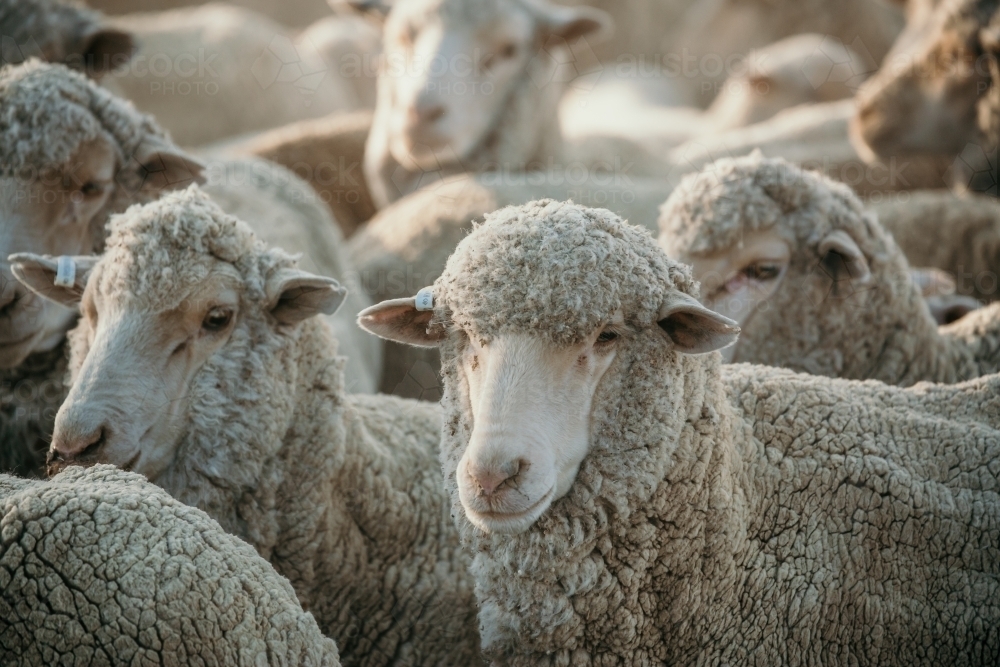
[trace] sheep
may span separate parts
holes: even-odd
[[[284,0],[278,3],[271,0],[227,0],[227,3],[263,14],[272,20],[290,27],[305,27],[329,15],[329,8],[325,0]],[[201,3],[197,0],[87,0],[91,6],[108,14],[122,14],[161,11],[193,6]]]
[[[907,259],[891,237],[848,187],[779,159],[768,159],[757,153],[749,157],[719,160],[701,173],[687,177],[664,204],[660,214],[660,245],[670,258],[692,265],[694,278],[701,283],[703,305],[740,323],[740,340],[722,354],[725,360],[787,367],[800,372],[853,379],[874,379],[904,387],[922,381],[953,383],[1000,371],[1000,303],[979,317],[996,320],[983,341],[970,342],[946,328],[939,331],[917,285],[912,283]]]
[[[292,585],[304,607],[314,614],[322,631],[336,641],[344,665],[472,665],[478,654],[476,611],[468,560],[450,516],[437,456],[441,424],[438,406],[386,396],[347,395],[342,366],[331,331],[315,314],[333,312],[345,296],[337,281],[298,269],[293,258],[258,241],[247,225],[226,214],[195,185],[113,217],[105,251],[96,265],[78,260],[83,316],[71,334],[71,388],[57,416],[50,454],[50,473],[69,465],[104,462],[139,472],[180,501],[206,511],[228,531],[253,545]],[[67,304],[81,300],[79,289],[55,286],[56,262],[38,255],[14,255],[14,272],[36,290]]]
[[[1000,206],[994,198],[981,195],[958,196],[947,191],[919,191],[910,193],[907,200],[901,201],[891,198],[869,205],[881,223],[893,236],[906,255],[911,264],[942,269],[955,279],[957,293],[983,301],[995,301],[999,299],[998,278],[1000,274]]]
[[[1000,52],[1000,10],[995,2],[912,0],[907,7],[907,27],[887,56],[884,65],[858,92],[856,112],[851,122],[851,137],[860,155],[870,160],[919,156],[935,156],[952,164],[949,176],[953,188],[997,194],[997,168],[995,154],[1000,138],[1000,68],[996,62]]]
[[[59,255],[83,255],[102,251],[105,224],[112,213],[124,211],[130,203],[154,200],[166,190],[204,179],[212,195],[253,224],[268,242],[281,244],[286,250],[305,252],[304,262],[321,272],[341,278],[354,287],[335,226],[311,189],[285,170],[258,160],[202,163],[175,146],[153,120],[66,67],[33,61],[0,71],[0,374],[0,463],[2,472],[40,473],[53,417],[65,393],[60,383],[64,335],[76,318],[76,312],[38,299],[15,280],[5,259],[15,251]],[[350,388],[357,391],[375,391],[381,367],[381,343],[357,329],[352,320],[370,302],[355,288],[343,313],[332,318],[348,356]]]
[[[784,39],[755,51],[748,57],[746,66],[730,75],[707,110],[650,103],[638,98],[638,91],[616,79],[590,90],[575,89],[566,94],[560,107],[561,128],[568,139],[577,139],[592,134],[610,134],[638,142],[654,142],[658,150],[668,150],[687,140],[765,121],[785,109],[803,104],[828,102],[852,97],[866,75],[866,66],[858,55],[834,38],[817,34],[801,34]]]
[[[655,230],[658,207],[671,191],[665,183],[654,179],[610,178],[579,182],[560,172],[551,173],[459,175],[409,195],[380,211],[347,244],[347,254],[353,259],[360,283],[372,302],[401,298],[434,281],[442,272],[448,257],[459,242],[473,228],[473,221],[498,208],[512,204],[522,204],[542,196],[603,204],[635,222]],[[440,397],[437,375],[439,362],[436,349],[417,348],[388,342],[385,346],[380,392],[435,401]]]
[[[5,666],[127,664],[205,664],[340,667],[335,642],[322,635],[313,616],[302,610],[289,583],[246,544],[228,534],[202,511],[183,505],[138,475],[104,465],[87,468],[74,467],[45,482],[0,475],[0,660]]]
[[[1000,429],[1000,375],[956,385],[921,384],[912,388],[803,375],[764,366],[722,365],[715,351],[735,342],[737,323],[700,305],[689,269],[665,257],[649,233],[607,211],[545,200],[494,212],[459,244],[444,273],[418,297],[385,302],[362,313],[358,321],[374,333],[412,344],[439,347],[445,384],[441,458],[459,529],[473,560],[484,653],[496,665],[740,665],[763,664],[993,665],[1000,646]]]
[[[611,136],[593,137],[572,146],[563,141],[559,131],[557,106],[573,69],[572,47],[587,38],[596,40],[609,29],[610,20],[605,13],[586,7],[560,7],[541,0],[402,0],[394,4],[383,29],[384,64],[377,81],[378,91],[372,127],[365,149],[364,173],[376,205],[381,208],[426,184],[455,173],[492,171],[505,173],[559,169],[569,164],[584,170],[613,171],[627,164],[634,174],[659,175],[668,171],[662,160],[641,146]]]
[[[0,0],[0,33],[4,41],[0,54],[0,65],[21,63],[34,56],[52,62],[58,62],[85,71],[92,76],[99,77],[110,68],[123,63],[131,57],[135,48],[131,35],[115,29],[108,25],[101,15],[75,0]]]
[[[360,226],[374,215],[376,210],[361,169],[364,157],[364,147],[371,125],[372,116],[368,110],[349,114],[334,114],[317,119],[302,121],[256,135],[247,139],[216,148],[215,154],[228,157],[255,156],[283,165],[308,182],[331,210],[345,237],[350,237]]]
[[[904,26],[903,14],[898,8],[880,0],[716,0],[694,3],[679,22],[675,40],[657,64],[681,88],[687,88],[687,103],[705,108],[716,95],[727,76],[745,66],[744,59],[752,56],[752,50],[799,33],[817,33],[833,37],[857,52],[865,61],[863,72],[871,73],[876,70]]]

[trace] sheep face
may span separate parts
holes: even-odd
[[[107,218],[106,208],[114,186],[114,176],[120,156],[113,141],[104,134],[82,145],[66,168],[37,173],[0,177],[0,287],[0,368],[16,368],[29,354],[50,349],[60,343],[76,315],[75,311],[40,297],[16,280],[6,260],[8,256],[16,252],[56,255],[81,255],[95,252],[101,241],[102,232],[100,224]]]
[[[997,35],[999,17],[996,0],[961,0],[953,2],[913,2],[907,26],[886,58],[883,68],[859,90],[857,109],[851,124],[851,139],[860,155],[870,160],[906,155],[937,155],[952,157],[961,153],[968,142],[997,141],[990,129],[997,115],[996,104],[990,101],[989,92],[1000,78],[996,57],[1000,50],[1000,40]]]
[[[380,76],[376,118],[386,125],[388,150],[399,163],[436,171],[440,165],[465,161],[488,141],[491,131],[500,122],[513,94],[525,95],[523,89],[533,78],[540,86],[555,85],[548,70],[556,66],[553,60],[539,57],[540,50],[552,39],[568,41],[601,28],[601,19],[593,10],[564,8],[523,0],[405,0],[394,5],[384,28],[385,60]]]

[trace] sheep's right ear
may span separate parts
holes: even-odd
[[[657,322],[674,345],[675,349],[687,354],[703,354],[724,348],[735,343],[740,332],[740,328],[736,322],[707,308],[690,295],[680,292],[672,292],[661,305]]]
[[[64,306],[74,308],[79,304],[91,271],[98,260],[99,256],[64,256],[58,258],[27,253],[19,253],[8,256],[12,272],[16,278],[33,292],[42,297]]]
[[[154,194],[169,190],[183,189],[194,183],[201,184],[205,182],[204,174],[205,165],[191,155],[163,137],[147,136],[142,141],[139,146],[126,161],[126,168],[137,170],[142,177],[140,190]]]
[[[871,274],[867,260],[855,241],[849,234],[842,230],[835,230],[826,236],[818,245],[818,253],[820,257],[825,271],[835,282],[842,280],[849,280],[858,284],[866,284],[871,281]]]
[[[420,347],[435,347],[447,337],[443,326],[432,324],[433,310],[417,310],[416,297],[409,297],[384,301],[360,312],[358,316],[358,323],[361,328],[379,337],[400,343]]]

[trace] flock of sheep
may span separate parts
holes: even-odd
[[[0,0],[0,665],[610,666],[615,665],[1000,665],[1000,1],[990,0],[649,0],[553,4],[547,0],[243,0],[190,6],[181,0]]]

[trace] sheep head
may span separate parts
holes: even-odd
[[[4,42],[0,48],[0,65],[20,64],[32,57],[38,57],[48,62],[61,63],[96,77],[124,64],[131,58],[136,48],[132,35],[109,26],[101,14],[74,0],[0,0],[0,33]]]
[[[401,165],[436,171],[441,164],[466,163],[490,140],[491,131],[512,112],[513,96],[528,96],[526,81],[536,80],[531,89],[554,88],[561,84],[551,76],[558,63],[542,51],[565,49],[567,43],[602,30],[611,19],[601,11],[583,7],[575,8],[555,6],[541,0],[404,0],[394,3],[384,26],[384,63],[380,78],[375,122],[386,135],[387,150]],[[543,105],[526,103],[530,114],[555,118],[555,104]],[[546,126],[534,117],[535,134],[523,138],[524,144],[536,147]]]
[[[104,227],[111,213],[123,211],[130,203],[156,198],[161,192],[199,180],[202,166],[177,148],[149,118],[137,113],[128,103],[118,100],[84,77],[64,67],[32,61],[20,66],[4,68],[0,74],[0,368],[17,367],[29,354],[51,349],[61,342],[75,315],[74,311],[40,299],[13,279],[6,257],[18,252],[53,255],[83,255],[97,252],[103,247]]]
[[[924,155],[951,158],[961,154],[968,143],[985,143],[995,148],[1000,137],[1000,106],[995,99],[1000,93],[1000,71],[996,62],[1000,53],[1000,4],[995,0],[914,1],[909,3],[907,27],[885,59],[882,68],[859,90],[857,109],[851,124],[851,140],[860,155],[868,160]]]
[[[670,383],[686,356],[703,354],[733,344],[739,331],[734,322],[703,307],[692,294],[694,286],[685,270],[667,260],[646,231],[627,224],[609,211],[545,200],[494,212],[459,245],[433,289],[432,311],[418,298],[385,302],[360,313],[359,324],[374,334],[403,343],[440,346],[446,386],[445,406],[455,399],[461,407],[460,426],[449,429],[456,437],[443,445],[446,469],[469,522],[487,533],[519,533],[525,531],[573,487],[583,460],[609,431],[620,427],[614,418],[618,410],[641,410],[648,407],[630,384],[635,379],[672,387],[673,413],[682,414],[683,382]]]
[[[335,281],[296,270],[292,259],[279,251],[265,251],[245,224],[228,215],[194,187],[113,218],[106,252],[92,269],[75,271],[76,282],[61,281],[57,260],[26,254],[11,256],[15,274],[36,293],[69,306],[79,301],[83,317],[71,336],[72,389],[57,415],[49,459],[51,473],[69,464],[111,463],[157,479],[175,458],[194,409],[218,413],[229,392],[237,392],[249,374],[230,345],[249,355],[252,343],[273,338],[278,347],[291,341],[299,323],[317,314],[334,312],[346,293]],[[256,398],[265,402],[282,403],[276,386],[274,396]]]

